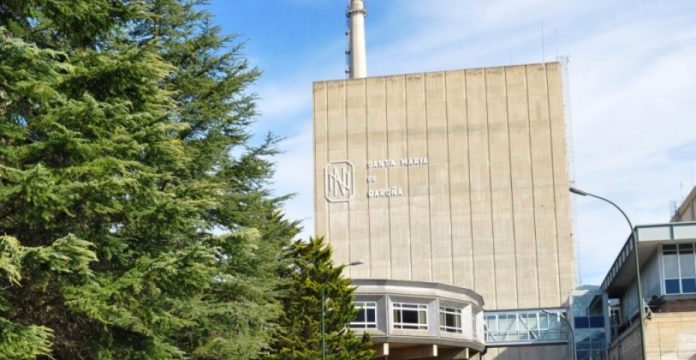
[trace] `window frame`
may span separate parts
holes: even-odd
[[[463,334],[463,310],[462,308],[446,306],[439,306],[440,324],[440,331],[452,334]],[[455,325],[453,326],[447,325],[447,315],[454,315],[458,321],[458,327],[457,322],[455,319]]]
[[[429,308],[428,304],[401,302],[392,302],[390,305],[392,312],[392,321],[391,325],[392,329],[401,330],[420,330],[425,331],[429,330],[428,315]],[[416,312],[418,323],[404,322],[404,311],[411,311]],[[397,311],[399,314],[398,318],[401,320],[397,321]],[[422,314],[424,321],[420,322]]]
[[[377,315],[378,317],[377,302],[375,301],[355,301],[353,304],[355,308],[363,312],[364,316],[364,321],[351,321],[348,326],[352,329],[376,329],[378,324]],[[370,310],[374,310],[374,321],[372,322],[368,320],[367,312]]]
[[[660,248],[660,257],[661,285],[664,295],[696,294],[696,244],[692,243],[678,243],[676,244],[662,244]],[[690,255],[692,264],[693,271],[692,272],[693,276],[685,277],[682,273],[682,262],[686,255]],[[676,277],[667,275],[668,255],[676,257],[676,264],[671,264],[676,267],[677,273]],[[695,284],[693,291],[685,291],[685,281],[691,281]],[[676,280],[677,291],[669,291],[668,280],[673,285]]]

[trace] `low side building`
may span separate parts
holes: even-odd
[[[696,221],[639,226],[635,228],[638,239],[638,254],[640,267],[642,291],[642,303],[646,310],[645,329],[647,359],[680,359],[691,360],[696,358]],[[608,351],[610,360],[629,359],[640,359],[642,350],[641,342],[635,260],[632,237],[629,237],[605,278],[601,287],[607,293],[611,309],[611,341]]]

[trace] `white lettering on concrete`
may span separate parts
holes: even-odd
[[[367,169],[371,169],[388,168],[399,166],[403,167],[418,166],[423,166],[428,165],[428,157],[411,157],[409,158],[403,158],[399,160],[399,162],[393,159],[368,160],[366,165]]]
[[[385,159],[381,160],[376,160],[368,161],[367,164],[367,168],[369,169],[382,168],[396,167],[396,163],[394,160],[390,159]]]
[[[428,161],[427,157],[414,157],[410,158],[407,158],[401,159],[401,166],[405,167],[416,166],[423,166],[428,165]]]
[[[381,198],[398,197],[403,196],[403,191],[401,188],[392,186],[388,188],[372,190],[368,190],[368,198]]]

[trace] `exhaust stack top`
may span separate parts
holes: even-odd
[[[365,28],[364,19],[366,15],[364,0],[349,0],[350,2],[347,13],[350,22],[349,35],[349,40],[348,59],[349,63],[348,70],[349,78],[363,78],[367,76],[366,52],[365,37]]]

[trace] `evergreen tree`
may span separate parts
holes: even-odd
[[[282,217],[277,211],[285,197],[273,198],[267,188],[273,167],[267,158],[275,153],[275,140],[270,136],[259,146],[249,146],[248,127],[255,113],[254,99],[245,90],[260,74],[242,58],[239,45],[214,27],[202,1],[168,0],[4,0],[0,5],[0,235],[0,316],[0,359],[33,359],[42,355],[56,359],[252,359],[265,348],[277,329],[275,321],[281,313],[278,271],[286,265],[279,254],[297,232],[297,224]]]
[[[322,292],[324,293],[325,315],[325,338],[327,358],[333,360],[353,360],[370,359],[372,355],[371,344],[368,334],[358,337],[347,325],[357,317],[357,311],[353,304],[353,288],[349,279],[341,275],[345,265],[333,266],[331,248],[325,244],[322,238],[315,238],[307,242],[295,241],[289,249],[288,256],[292,262],[291,266],[285,270],[284,276],[290,280],[287,285],[287,292],[283,300],[284,314],[281,320],[282,332],[274,342],[271,354],[266,357],[270,360],[312,360],[321,359],[321,310]]]

